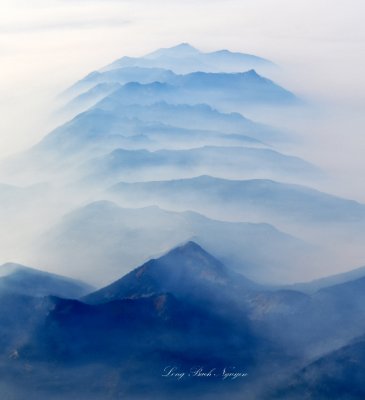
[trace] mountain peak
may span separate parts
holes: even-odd
[[[190,240],[176,247],[168,252],[167,254],[177,252],[185,255],[193,253],[201,253],[205,255],[209,255],[210,256],[204,249],[195,242],[191,240]]]
[[[146,58],[157,58],[165,56],[170,57],[175,57],[179,58],[180,57],[182,58],[200,54],[200,51],[189,44],[184,42],[172,47],[166,48],[161,48],[153,52],[146,55]]]
[[[187,42],[183,42],[179,44],[170,48],[171,49],[177,49],[186,50],[190,50],[195,52],[198,51],[197,49],[192,46],[188,43]]]
[[[251,69],[249,70],[244,74],[255,77],[260,77],[260,76],[256,71],[255,69]]]
[[[0,266],[0,277],[7,276],[20,270],[24,270],[31,269],[19,264],[11,262],[8,262]]]
[[[179,246],[174,248],[158,259],[152,259],[115,282],[108,286],[90,295],[85,298],[86,302],[96,304],[126,298],[136,298],[149,296],[160,293],[171,293],[178,297],[200,297],[207,293],[214,294],[218,287],[225,287],[233,282],[232,277],[232,273],[218,260],[207,252],[199,245],[193,241],[189,241]]]

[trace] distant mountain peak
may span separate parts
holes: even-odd
[[[246,74],[252,76],[261,77],[256,71],[255,69],[251,69],[249,70],[244,74]]]
[[[189,44],[189,43],[184,42],[177,45],[167,48],[161,48],[147,55],[146,58],[157,58],[162,56],[183,57],[191,56],[195,55],[200,54],[200,51]]]
[[[0,266],[0,277],[6,276],[11,274],[17,271],[22,270],[31,269],[19,264],[11,262],[8,262]]]
[[[187,49],[195,51],[199,51],[197,49],[190,45],[190,44],[186,42],[183,42],[170,48],[168,49]]]

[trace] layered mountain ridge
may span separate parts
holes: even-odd
[[[274,64],[260,57],[223,50],[205,53],[184,42],[176,47],[160,49],[141,57],[123,57],[80,80],[60,96],[64,106],[56,116],[63,122],[32,147],[1,164],[0,204],[1,208],[0,264],[13,259],[24,265],[37,265],[40,271],[14,263],[0,266],[0,392],[13,400],[75,399],[79,400],[222,399],[332,399],[337,394],[348,400],[362,399],[363,341],[365,314],[365,280],[363,268],[352,270],[353,265],[364,265],[365,204],[321,191],[332,174],[297,156],[302,153],[295,132],[261,123],[275,113],[275,121],[303,111],[307,105],[293,93],[269,79]],[[61,271],[71,278],[42,271]]]

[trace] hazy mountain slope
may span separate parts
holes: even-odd
[[[62,267],[69,275],[81,277],[88,276],[92,282],[107,283],[117,278],[135,266],[144,262],[152,256],[160,254],[182,242],[192,239],[196,240],[224,261],[237,270],[244,272],[247,276],[270,282],[271,278],[278,282],[282,277],[286,282],[296,280],[301,271],[302,262],[292,263],[293,258],[307,262],[308,258],[313,257],[315,250],[302,242],[280,232],[271,226],[264,224],[228,223],[211,220],[194,213],[172,213],[153,207],[142,209],[123,209],[112,203],[106,202],[97,202],[78,209],[67,215],[54,226],[46,232],[35,248],[33,254],[33,263],[43,266],[49,265],[54,270]]]
[[[160,150],[152,152],[144,150],[131,150],[117,149],[106,156],[94,159],[80,168],[80,173],[86,175],[90,181],[102,181],[110,184],[119,180],[139,180],[168,179],[172,176],[183,178],[199,175],[212,175],[236,179],[245,179],[249,177],[260,178],[264,176],[274,179],[308,179],[316,177],[322,173],[317,167],[297,157],[289,156],[270,149],[261,148],[204,146],[205,147],[182,150]]]
[[[124,67],[106,71],[95,71],[89,74],[84,78],[77,82],[63,93],[63,97],[74,97],[89,90],[99,84],[112,83],[118,83],[122,85],[131,82],[138,82],[142,84],[157,82],[166,82],[174,77],[176,75],[171,71],[160,68],[144,68],[135,66],[137,67]]]
[[[79,281],[64,277],[59,275],[53,274],[17,264],[12,263],[8,263],[0,266],[0,292],[7,293],[12,293],[25,296],[41,297],[51,295],[68,298],[78,298],[86,294],[92,290],[92,287]]]
[[[331,286],[345,283],[359,279],[365,277],[365,267],[360,267],[343,273],[337,274],[319,279],[308,282],[298,283],[291,286],[291,288],[302,291],[308,292],[312,292]]]
[[[301,185],[286,184],[265,179],[261,180],[231,180],[216,178],[209,176],[201,176],[190,179],[130,183],[122,182],[112,187],[111,191],[115,197],[125,203],[129,202],[139,206],[145,206],[153,204],[178,210],[187,209],[205,213],[211,216],[231,218],[243,218],[260,214],[263,219],[275,216],[283,220],[300,221],[305,224],[312,223],[361,223],[365,217],[365,205],[349,200],[330,195]]]
[[[213,144],[264,146],[261,142],[254,138],[241,133],[235,134],[222,133],[214,130],[178,127],[161,122],[148,121],[144,121],[132,116],[111,112],[93,109],[79,115],[51,132],[36,145],[31,151],[40,158],[44,152],[43,157],[49,153],[64,159],[70,158],[76,154],[85,154],[90,156],[96,153],[101,154],[119,147],[130,148],[144,148],[148,149],[172,147],[179,148],[190,148],[196,144],[204,145]],[[253,135],[255,130],[260,128],[253,123],[247,122],[247,133],[253,125]]]
[[[46,299],[39,297],[35,297],[8,292],[0,289],[0,344],[1,348],[0,353],[0,367],[2,370],[2,363],[9,364],[9,360],[18,357],[17,349],[21,346],[28,342],[33,332],[44,320],[49,310]],[[0,386],[6,380],[4,374],[0,378]]]
[[[110,82],[106,81],[97,84],[86,91],[82,92],[71,99],[59,112],[59,114],[65,114],[69,113],[74,115],[86,110],[94,105],[101,100],[120,88],[122,86],[117,82]]]
[[[171,79],[169,83],[185,90],[193,96],[193,99],[201,93],[203,97],[205,92],[210,97],[205,97],[214,102],[216,97],[217,102],[231,100],[234,105],[240,104],[269,103],[277,105],[282,103],[287,104],[294,104],[299,101],[293,94],[276,84],[272,81],[259,75],[255,70],[252,69],[246,72],[236,73],[217,73],[195,72],[184,75],[179,75]]]
[[[161,101],[176,104],[191,104],[208,103],[216,107],[235,108],[243,105],[268,104],[275,105],[299,103],[299,99],[293,94],[271,81],[257,74],[253,69],[246,72],[233,74],[221,73],[209,73],[197,72],[185,75],[176,75],[165,81],[158,81],[144,84],[132,81],[121,86],[117,81],[100,83],[73,99],[64,109],[76,112],[86,110],[88,106],[95,104],[100,100],[102,104],[97,107],[103,107],[111,102],[118,105],[151,104]]]
[[[136,82],[131,82],[126,84],[105,97],[101,102],[101,108],[104,104],[108,105],[111,102],[121,105],[144,104],[153,104],[154,102],[163,101],[176,104],[191,104],[208,103],[217,107],[230,105],[234,108],[243,104],[252,106],[256,104],[272,104],[276,105],[285,104],[295,104],[299,102],[296,96],[273,82],[257,74],[254,70],[241,73],[212,73],[196,72],[185,75],[177,75],[165,82],[155,82],[147,84],[143,84]]]
[[[310,400],[325,400],[329,399],[348,400],[359,400],[365,398],[365,392],[363,383],[365,378],[365,339],[363,336],[349,344],[318,359],[301,370],[281,389],[276,391],[266,398],[298,400],[304,398]]]
[[[191,129],[202,129],[215,131],[232,134],[232,133],[248,135],[260,140],[268,141],[282,138],[282,134],[274,129],[264,125],[255,123],[238,113],[222,113],[206,104],[188,105],[180,104],[176,105],[163,102],[159,102],[147,106],[138,104],[127,106],[121,106],[116,103],[110,102],[97,104],[96,108],[101,108],[106,111],[132,119],[135,118],[145,121],[152,122],[161,122],[167,125]]]
[[[298,297],[297,292],[283,290],[279,292],[259,294],[252,303],[252,317],[262,321],[262,327],[272,339],[282,343],[283,348],[288,347],[300,354],[303,359],[312,360],[345,345],[351,340],[363,334],[365,327],[365,277],[345,283],[326,287],[308,295],[302,294],[302,298]],[[280,299],[279,304],[283,304],[285,312],[281,312],[283,308],[278,308],[279,312],[275,312],[275,299],[279,293],[295,293],[296,302],[289,296]]]

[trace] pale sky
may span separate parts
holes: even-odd
[[[46,133],[47,128],[44,122],[50,98],[82,76],[124,55],[141,55],[160,47],[168,47],[185,41],[202,50],[215,50],[223,48],[256,54],[270,59],[282,66],[285,74],[275,77],[283,85],[297,93],[324,101],[333,102],[360,112],[365,104],[365,1],[358,0],[153,0],[0,0],[0,111],[0,156],[12,153],[29,145]],[[365,128],[361,120],[355,129]]]

